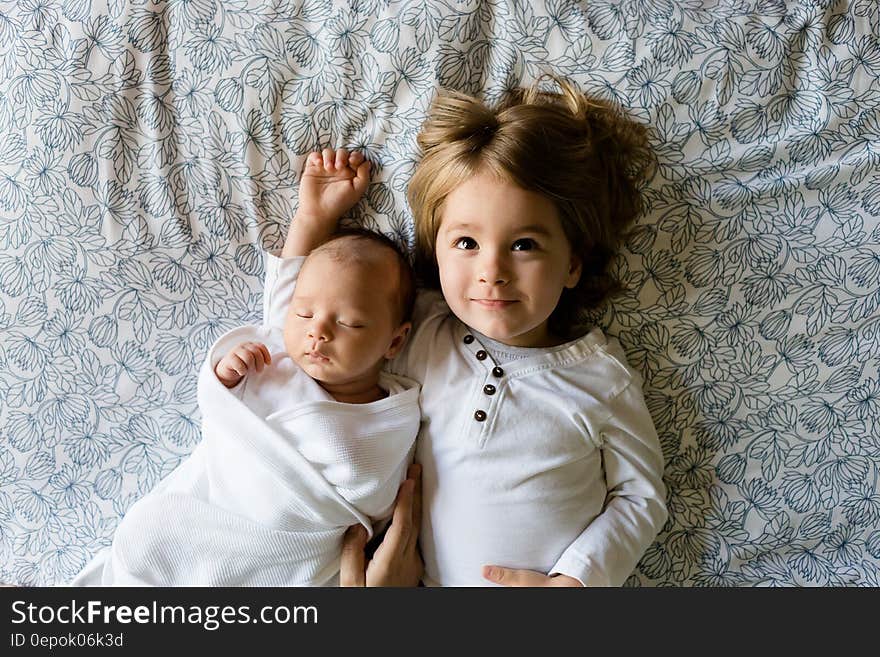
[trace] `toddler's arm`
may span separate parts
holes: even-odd
[[[260,373],[264,367],[271,364],[271,356],[268,349],[264,344],[252,342],[245,342],[238,345],[219,361],[215,369],[215,374],[224,386],[231,388],[237,385],[249,371],[255,370]]]
[[[587,586],[621,586],[661,530],[668,516],[665,499],[666,491],[662,478],[664,467],[662,452],[654,425],[645,403],[640,383],[634,379],[610,404],[611,413],[601,430],[603,461],[606,475],[607,495],[604,509],[565,551],[551,572],[563,573],[576,577]]]
[[[305,256],[329,238],[336,229],[338,220],[355,205],[367,188],[370,165],[361,152],[348,153],[345,149],[327,149],[321,153],[313,152],[307,158],[299,188],[299,203],[288,233],[282,253],[283,257]]]

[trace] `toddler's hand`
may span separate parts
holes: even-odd
[[[299,186],[299,203],[296,214],[297,218],[314,220],[323,224],[332,223],[334,227],[343,214],[353,207],[366,190],[369,178],[370,163],[365,160],[363,154],[358,151],[350,154],[346,149],[332,149],[326,148],[321,153],[313,152],[308,156]]]
[[[271,364],[271,357],[268,349],[264,344],[252,342],[245,342],[237,346],[229,353],[220,360],[215,369],[215,373],[219,379],[227,388],[231,388],[238,384],[247,373],[255,368],[258,373],[267,365]]]
[[[561,574],[549,576],[535,571],[511,569],[498,566],[483,566],[483,577],[498,584],[509,587],[582,587],[583,585],[580,581],[572,577]]]

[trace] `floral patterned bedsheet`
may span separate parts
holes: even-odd
[[[413,234],[404,191],[417,159],[415,136],[435,88],[442,85],[498,99],[506,88],[551,70],[622,106],[650,127],[660,166],[646,193],[647,209],[617,266],[629,292],[593,318],[621,341],[641,374],[666,458],[671,518],[628,582],[633,585],[880,585],[880,245],[880,6],[875,0],[573,1],[331,0],[0,0],[0,581],[31,584],[66,583],[109,538],[125,509],[179,463],[200,439],[195,389],[197,367],[214,338],[232,326],[260,320],[262,249],[279,247],[293,211],[302,156],[320,145],[361,147],[375,163],[373,183],[352,217],[411,245]]]

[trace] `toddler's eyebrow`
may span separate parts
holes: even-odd
[[[521,226],[516,228],[514,232],[521,233],[531,233],[541,235],[548,237],[552,235],[550,232],[545,226],[541,225],[533,224],[529,224],[531,225]]]
[[[448,232],[466,231],[470,231],[476,228],[474,224],[462,222],[457,222],[459,223],[452,224],[445,227]],[[442,225],[441,228],[445,228]]]
[[[545,226],[538,224],[527,224],[529,225],[515,227],[511,232],[516,233],[530,233],[550,237],[552,233]],[[479,229],[479,226],[470,223],[461,222],[450,225],[446,230],[450,232],[468,231],[472,232]]]

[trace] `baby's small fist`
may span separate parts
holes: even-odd
[[[271,356],[268,349],[264,344],[253,342],[245,342],[237,346],[218,363],[215,370],[217,377],[226,387],[231,388],[238,384],[250,370],[261,372],[265,366],[271,364]]]

